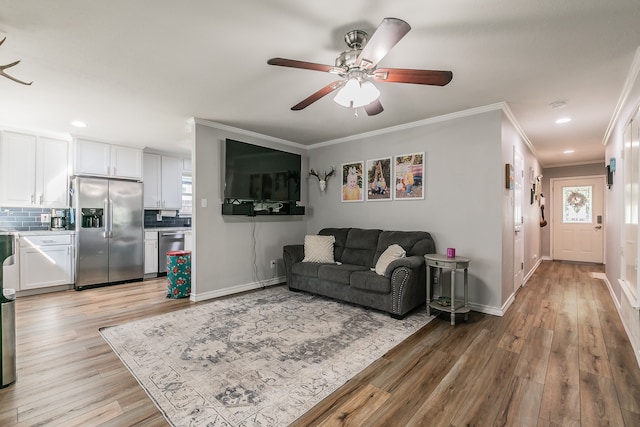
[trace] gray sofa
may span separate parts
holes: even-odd
[[[301,290],[388,312],[393,318],[402,318],[410,311],[426,302],[425,262],[424,254],[435,253],[435,243],[429,233],[420,231],[384,231],[376,229],[344,228],[326,228],[319,231],[318,235],[335,236],[334,257],[336,263],[301,262],[304,258],[304,245],[287,245],[282,249],[288,287],[294,291]],[[387,266],[383,277],[372,270],[381,254],[392,244],[399,244],[406,252],[406,257],[394,260]]]

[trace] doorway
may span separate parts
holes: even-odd
[[[524,216],[523,212],[524,196],[524,157],[518,150],[514,150],[514,199],[513,203],[514,211],[514,293],[517,292],[524,282],[524,247],[523,230]]]
[[[559,260],[594,263],[603,263],[604,243],[604,176],[598,177],[586,177],[559,179],[552,180],[552,219],[551,223],[552,241],[552,256],[554,260]]]

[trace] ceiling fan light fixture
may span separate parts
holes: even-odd
[[[340,89],[334,98],[334,101],[340,105],[350,108],[358,108],[369,104],[376,100],[380,95],[380,93],[373,83],[367,81],[361,82],[358,78],[353,78],[348,80],[342,89]]]

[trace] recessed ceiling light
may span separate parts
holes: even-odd
[[[575,152],[575,150],[571,149],[563,151],[564,154],[570,154]]]
[[[75,127],[82,128],[86,128],[87,126],[85,122],[79,120],[75,120],[70,123]]]
[[[572,121],[572,119],[568,117],[563,117],[565,118],[560,118],[555,121],[556,124],[560,124],[567,123]]]

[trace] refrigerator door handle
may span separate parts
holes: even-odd
[[[113,200],[109,199],[109,219],[108,217],[109,225],[109,231],[108,235],[110,239],[111,238],[113,237],[113,230],[112,232],[113,226]]]
[[[109,205],[109,201],[108,199],[104,199],[104,215],[103,234],[103,238],[107,239],[110,237],[109,222],[110,216]]]

